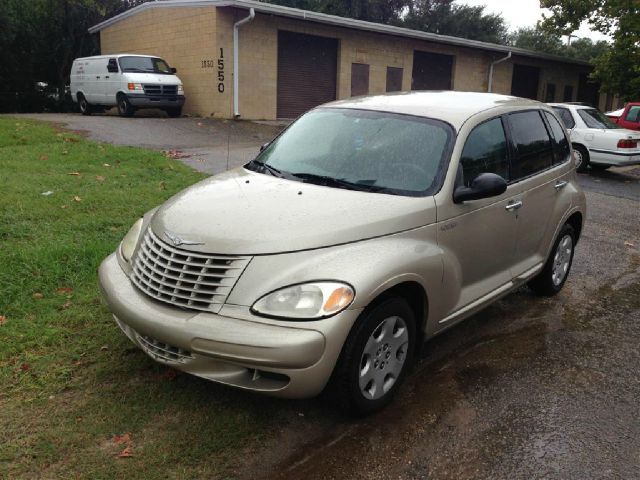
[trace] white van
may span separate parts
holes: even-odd
[[[117,106],[120,116],[132,116],[137,108],[159,108],[165,110],[170,117],[180,117],[185,100],[182,81],[175,74],[177,69],[169,67],[166,61],[158,57],[132,54],[116,54],[74,59],[71,72],[70,87],[73,100],[79,104],[82,115],[89,115],[93,112]]]

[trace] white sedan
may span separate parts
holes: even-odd
[[[623,166],[640,164],[640,132],[622,128],[612,122],[598,110],[589,106],[559,103],[551,103],[550,105],[562,120],[570,135],[576,161],[576,168],[578,172],[585,172],[589,166],[594,169],[602,170],[614,166]]]

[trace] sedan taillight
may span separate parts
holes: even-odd
[[[622,139],[618,141],[617,146],[619,148],[637,148],[638,144],[638,140],[626,139]]]

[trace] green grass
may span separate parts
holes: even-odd
[[[222,474],[238,449],[258,440],[273,422],[274,401],[240,392],[183,374],[176,377],[135,348],[117,328],[100,298],[96,270],[101,260],[114,250],[132,223],[145,212],[204,176],[154,151],[95,143],[40,123],[4,118],[0,119],[0,415],[0,478],[208,478]],[[129,434],[130,442],[116,443],[113,435]],[[129,445],[134,455],[128,459],[117,455]]]

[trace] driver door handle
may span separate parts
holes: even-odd
[[[509,211],[516,210],[522,207],[523,203],[523,202],[519,200],[517,201],[512,201],[507,204],[505,208],[505,209]]]
[[[568,183],[567,181],[557,181],[554,186],[555,189],[558,190],[559,190],[565,187]]]

